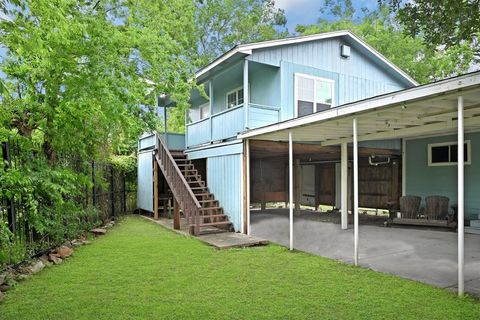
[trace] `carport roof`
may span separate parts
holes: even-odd
[[[288,133],[292,132],[293,141],[299,142],[303,141],[318,142],[324,145],[335,145],[344,142],[352,142],[352,119],[356,117],[358,126],[358,141],[376,140],[414,137],[423,135],[455,133],[457,126],[457,118],[458,96],[463,96],[464,102],[465,132],[480,130],[480,71],[460,76],[355,102],[343,105],[329,110],[247,131],[237,137],[243,139],[282,141],[288,141]]]

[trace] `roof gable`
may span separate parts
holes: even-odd
[[[230,64],[232,60],[237,61],[251,54],[255,50],[277,47],[281,46],[298,44],[308,42],[339,37],[346,38],[359,49],[368,55],[384,68],[392,72],[407,83],[414,86],[418,85],[418,83],[406,73],[387,59],[381,54],[366,43],[350,31],[337,31],[335,32],[331,32],[305,36],[292,37],[283,39],[265,41],[256,43],[244,44],[238,45],[227,52],[197,72],[196,75],[197,80],[201,81],[208,76],[208,74],[218,68],[223,69],[224,65]]]

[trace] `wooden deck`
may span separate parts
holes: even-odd
[[[246,247],[265,245],[269,244],[268,240],[253,236],[246,235],[241,233],[227,232],[214,227],[205,229],[203,233],[195,238],[217,249],[241,248]],[[156,220],[150,217],[140,216],[143,218],[149,220],[173,231],[186,236],[191,236],[188,231],[185,219],[181,219],[180,230],[173,229],[173,219],[163,218]]]

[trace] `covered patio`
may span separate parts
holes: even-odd
[[[383,272],[453,290],[457,289],[457,233],[450,231],[428,229],[398,227],[390,228],[361,224],[359,231],[360,246],[359,255],[359,265],[376,271]],[[300,214],[294,216],[293,233],[293,241],[296,249],[353,264],[353,229],[351,224],[349,230],[341,230],[338,224],[326,222],[320,217],[322,213],[302,210]],[[263,211],[259,210],[252,210],[251,219],[251,234],[287,246],[289,245],[289,224],[288,209],[268,209]],[[480,297],[480,236],[472,234],[465,234],[465,291],[469,293]]]
[[[287,239],[290,249],[303,249],[310,251],[309,246],[316,246],[315,253],[366,266],[370,266],[377,270],[399,274],[406,277],[446,287],[458,286],[458,293],[463,295],[466,284],[478,282],[480,275],[471,270],[479,270],[479,239],[477,235],[464,235],[465,202],[465,162],[467,155],[464,148],[456,148],[454,165],[457,169],[456,179],[447,182],[456,186],[455,202],[458,225],[458,233],[414,229],[386,228],[359,225],[359,142],[398,139],[402,141],[402,179],[401,195],[406,196],[406,169],[407,161],[405,144],[407,139],[445,135],[455,135],[455,143],[459,146],[465,143],[464,133],[480,132],[480,73],[477,72],[349,104],[321,112],[250,131],[238,136],[246,140],[246,164],[250,164],[249,144],[253,140],[267,140],[288,143],[288,215],[281,214],[278,219],[288,219]],[[314,143],[323,147],[337,146],[340,150],[341,164],[341,225],[312,223],[310,219],[294,218],[294,148],[296,143]],[[352,148],[352,198],[353,226],[348,226],[349,148]],[[250,210],[246,210],[247,232],[261,232],[261,223],[256,226]],[[261,234],[257,234],[275,242],[274,235]],[[473,262],[465,265],[465,254]],[[285,244],[285,237],[279,236],[278,241]],[[478,162],[472,160],[471,166],[478,166]],[[476,190],[466,190],[471,196]],[[320,238],[312,242],[311,236]],[[248,196],[246,209],[250,207]],[[436,264],[435,271],[430,271]]]

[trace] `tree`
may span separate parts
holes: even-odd
[[[58,154],[75,154],[84,159],[114,152],[122,152],[126,146],[131,146],[141,131],[156,126],[154,109],[143,106],[154,105],[153,99],[148,100],[147,91],[152,89],[154,93],[172,92],[181,107],[185,108],[191,86],[187,80],[192,77],[194,69],[187,58],[192,52],[194,41],[194,5],[188,0],[167,1],[129,0],[90,1],[56,0],[32,0],[28,1],[14,1],[8,12],[13,21],[0,23],[2,44],[8,49],[1,67],[6,76],[6,84],[11,93],[9,98],[3,100],[4,111],[12,116],[1,125],[11,128],[13,134],[18,134],[28,139],[35,137],[41,141],[42,150],[51,165],[55,165]],[[156,84],[153,89],[146,79]]]
[[[478,41],[480,33],[480,1],[476,0],[472,1],[438,0],[421,0],[405,2],[401,0],[386,0],[381,2],[388,4],[399,20],[405,26],[405,30],[412,36],[420,36],[427,45],[453,47],[461,45],[465,42],[474,45],[477,57],[480,53],[480,48],[478,45]]]
[[[276,8],[274,0],[196,0],[196,17],[195,22],[197,30],[198,44],[198,55],[197,66],[202,66],[215,59],[218,55],[227,51],[237,44],[278,38],[288,35],[284,29],[286,22],[286,18],[283,10]]]
[[[415,38],[405,33],[402,27],[390,13],[387,7],[381,6],[376,10],[370,12],[366,9],[356,10],[350,0],[344,1],[327,0],[324,7],[320,11],[321,15],[316,25],[297,25],[296,30],[302,34],[307,34],[348,29],[352,31],[398,66],[409,74],[419,82],[424,83],[467,71],[471,62],[472,54],[468,47],[463,46],[453,46],[447,49],[433,47],[425,45],[420,37]]]

